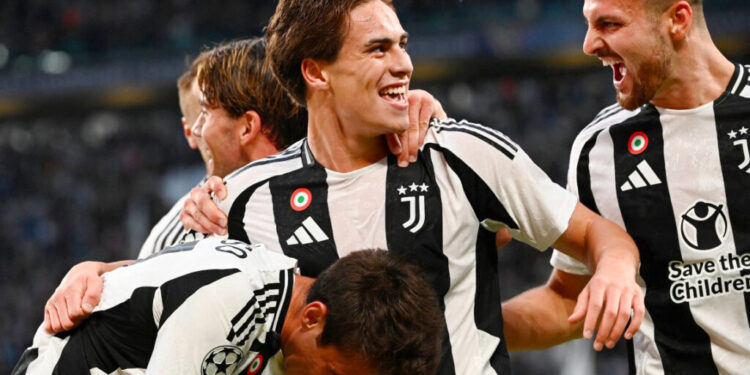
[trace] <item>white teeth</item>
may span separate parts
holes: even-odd
[[[386,95],[405,95],[406,93],[406,86],[401,86],[397,87],[392,87],[381,91],[380,93]]]

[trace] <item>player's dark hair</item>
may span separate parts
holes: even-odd
[[[332,1],[310,0],[280,0],[266,30],[266,37],[268,44],[269,62],[278,79],[296,103],[302,106],[306,106],[306,87],[304,79],[301,73],[301,63],[306,57],[331,62],[335,60],[342,45],[349,27],[349,14],[351,10],[358,6],[371,1],[381,1],[393,8],[392,0],[344,0]]]
[[[266,53],[265,42],[262,37],[229,42],[209,50],[198,75],[198,81],[207,106],[215,108],[222,107],[232,118],[238,118],[250,110],[257,112],[261,119],[261,129],[277,149],[284,149],[305,136],[307,129],[307,116],[306,111],[293,103],[273,75],[265,61]]]
[[[324,328],[319,340],[320,345],[331,345],[359,356],[383,374],[405,375],[434,374],[439,363],[441,338],[444,327],[442,314],[433,290],[427,283],[418,269],[386,251],[365,250],[353,253],[339,260],[319,275],[307,294],[307,302],[322,301],[328,309]]]

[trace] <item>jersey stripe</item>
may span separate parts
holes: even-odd
[[[735,70],[735,71],[731,80],[730,87],[733,87],[730,91],[731,94],[738,94],[739,89],[746,81],[745,76],[746,72],[746,68],[742,65],[737,64]]]
[[[263,180],[252,185],[243,191],[233,202],[228,214],[227,232],[229,238],[239,240],[248,243],[252,243],[250,240],[244,227],[244,220],[247,202],[257,189],[267,183],[267,180]]]
[[[312,164],[283,175],[270,178],[269,185],[272,197],[275,228],[282,250],[286,255],[299,260],[298,264],[302,275],[314,277],[325,269],[339,258],[337,247],[333,240],[332,227],[328,202],[328,186],[325,182],[327,174],[325,168],[317,164]],[[320,231],[327,236],[317,238],[311,237],[304,244],[298,240],[294,241],[287,241],[291,239],[299,239],[298,234],[307,233],[311,224],[311,220],[317,224],[316,232]],[[306,188],[309,193],[307,207],[293,207],[292,200]]]
[[[589,167],[590,160],[589,155],[597,141],[598,137],[602,131],[601,129],[597,131],[585,142],[578,160],[576,178],[577,189],[580,202],[587,207],[598,214],[599,212],[593,194],[591,186],[591,177]]]
[[[668,278],[669,262],[682,259],[678,234],[665,173],[664,144],[659,114],[651,105],[637,115],[609,129],[614,145],[615,175],[618,186],[626,181],[641,161],[646,160],[665,183],[638,189],[627,190],[617,189],[617,195],[625,226],[634,239],[641,252],[642,264],[640,272],[648,288],[645,298],[645,304],[653,319],[655,330],[655,340],[661,357],[664,370],[666,374],[718,374],[712,357],[710,340],[706,332],[697,325],[691,313],[689,304],[672,304],[669,294],[670,282]],[[649,138],[648,148],[640,154],[631,154],[628,148],[630,136],[637,131],[645,133]],[[683,348],[679,353],[675,348]]]
[[[33,347],[25,350],[22,355],[18,362],[14,368],[11,372],[11,375],[26,375],[29,364],[37,358],[39,354],[39,348]]]
[[[730,96],[723,101],[721,106],[715,106],[716,131],[720,150],[730,150],[730,152],[720,152],[721,166],[726,192],[727,206],[737,255],[750,254],[750,231],[748,227],[750,223],[750,200],[747,195],[750,190],[750,168],[747,164],[750,159],[750,123],[747,116],[747,109],[750,104],[750,99],[736,96]],[[746,314],[748,319],[748,324],[750,328],[750,293],[744,292]],[[750,275],[750,270],[744,270],[740,274],[744,276]],[[737,138],[730,138],[729,132],[735,132]],[[740,132],[744,127],[746,135]]]
[[[398,167],[396,156],[388,155],[388,165],[385,188],[385,212],[386,240],[390,251],[399,254],[405,259],[419,266],[424,273],[428,282],[435,290],[442,311],[445,311],[445,297],[450,287],[448,260],[443,251],[443,232],[440,191],[436,182],[430,156],[430,151],[427,149],[420,151],[419,159],[425,163],[425,168],[418,164],[411,164],[405,168]],[[442,352],[440,365],[437,374],[448,375],[456,373],[447,323],[442,338]],[[425,192],[421,191],[401,193],[397,190],[402,186],[406,186],[426,184],[430,188]],[[404,226],[404,223],[413,222],[424,219],[423,227],[415,233],[410,230],[413,226]],[[406,204],[419,205],[422,209],[403,210],[398,207]],[[401,199],[408,196],[425,198],[421,200],[417,199],[405,202]],[[414,215],[420,215],[419,212],[423,212],[421,219],[415,220]]]
[[[510,159],[512,160],[519,149],[513,143],[505,139],[502,134],[485,127],[481,127],[465,122],[456,123],[434,122],[435,126],[437,132],[445,131],[454,132],[461,132],[473,135],[489,144],[504,154]]]
[[[206,270],[194,272],[169,281],[163,284],[160,288],[161,299],[164,306],[158,326],[162,326],[175,310],[179,308],[185,300],[195,293],[199,289],[217,280],[241,271],[237,269],[224,269],[222,270]]]

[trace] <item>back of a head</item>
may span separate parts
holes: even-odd
[[[282,85],[298,105],[306,106],[306,86],[300,70],[302,61],[307,58],[311,58],[331,62],[336,58],[348,29],[348,16],[350,11],[360,5],[373,1],[381,1],[393,8],[392,0],[345,0],[331,1],[309,0],[279,0],[277,7],[269,22],[266,32],[266,38],[268,42],[268,59],[274,73]]]
[[[237,118],[250,110],[257,112],[261,119],[264,134],[280,151],[305,136],[307,129],[307,120],[306,111],[292,102],[274,77],[265,61],[266,54],[264,38],[252,38],[229,42],[209,50],[198,75],[198,80],[206,105],[213,107],[222,107],[232,118]]]
[[[177,83],[179,104],[182,115],[192,124],[200,110],[198,107],[194,108],[196,99],[191,100],[190,95],[191,87],[195,79],[197,79],[198,73],[206,58],[208,51],[202,53],[191,62],[190,61],[188,69],[178,78]]]
[[[364,250],[353,253],[341,259],[319,275],[307,294],[307,302],[322,301],[328,308],[325,326],[320,338],[320,345],[332,345],[359,355],[383,374],[428,375],[435,372],[439,363],[442,332],[444,327],[442,313],[433,289],[429,286],[418,269],[387,251]]]

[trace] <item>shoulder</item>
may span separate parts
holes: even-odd
[[[225,182],[229,183],[237,181],[260,181],[267,178],[287,173],[297,169],[303,166],[305,162],[305,146],[306,138],[297,142],[288,148],[276,154],[252,162],[236,170],[225,177]]]
[[[641,108],[632,111],[623,108],[618,104],[616,103],[605,108],[598,113],[590,123],[579,132],[575,139],[573,149],[583,147],[584,144],[602,131],[619,124],[635,116],[641,112]]]
[[[473,148],[477,151],[476,147],[492,147],[512,160],[521,148],[508,137],[500,131],[480,124],[471,122],[464,120],[446,119],[446,120],[435,119],[431,122],[429,132],[425,140],[426,145],[434,145],[448,149],[467,147]]]

